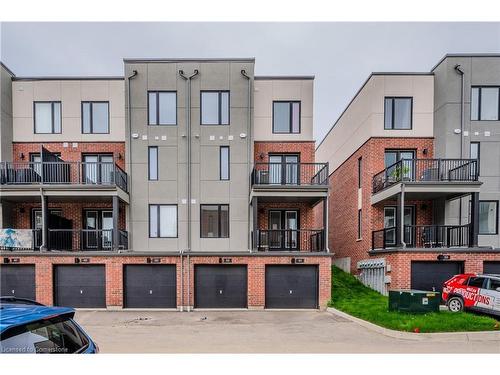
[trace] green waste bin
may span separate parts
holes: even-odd
[[[393,311],[413,313],[418,313],[439,312],[439,308],[441,301],[441,295],[439,292],[415,290],[389,290],[389,311]]]

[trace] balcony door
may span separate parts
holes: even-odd
[[[93,155],[83,155],[83,171],[84,183],[89,184],[99,184],[108,185],[113,182],[113,174],[114,170],[113,155],[107,154],[97,154]]]
[[[299,224],[299,212],[296,210],[269,210],[269,245],[270,249],[281,250],[294,250],[298,249],[298,242],[299,238],[298,234]]]
[[[415,158],[415,150],[386,150],[384,156],[385,168],[388,168],[388,177],[393,178],[398,180],[405,179],[412,179],[413,174],[414,170],[413,161]],[[404,162],[402,166],[398,165],[394,166],[395,163],[403,159],[408,160],[412,160]]]
[[[384,219],[385,239],[385,246],[391,247],[397,245],[397,210],[396,206],[385,206],[384,209]],[[413,246],[414,242],[414,236],[415,214],[415,210],[414,206],[405,206],[404,219],[404,225],[409,226],[404,232],[404,238],[405,242],[409,247]]]
[[[84,221],[83,242],[84,249],[99,250],[112,248],[113,224],[113,220],[112,211],[108,210],[86,210],[84,213]]]
[[[270,184],[293,185],[297,185],[299,182],[299,155],[295,154],[273,154],[269,156],[269,180]]]

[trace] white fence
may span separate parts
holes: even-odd
[[[359,271],[359,280],[365,285],[375,290],[384,295],[388,295],[386,283],[387,280],[385,275],[386,269],[386,263],[384,258],[379,258],[375,259],[369,259],[360,261],[356,264]]]

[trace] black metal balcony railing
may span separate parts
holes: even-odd
[[[325,241],[325,233],[323,229],[315,230],[259,230],[254,231],[254,248],[256,248],[260,251],[291,251],[314,252],[321,252],[326,250]]]
[[[372,192],[376,193],[399,182],[443,182],[478,181],[478,176],[477,159],[403,159],[382,170],[374,176],[372,182]]]
[[[328,163],[255,163],[252,173],[252,184],[260,185],[303,186],[328,185]]]
[[[100,230],[86,229],[48,229],[48,237],[47,250],[74,251],[109,251],[113,249],[113,229]],[[26,236],[26,231],[31,231],[31,241],[22,242],[20,241],[13,241],[10,243],[7,241],[3,241],[0,247],[0,250],[38,250],[42,244],[42,229],[35,229],[31,230],[22,230]],[[128,231],[119,230],[118,243],[118,249],[128,249]],[[25,243],[30,243],[30,246],[25,245]]]
[[[51,184],[69,184],[117,186],[127,193],[128,190],[128,178],[126,172],[114,163],[110,162],[6,162],[2,162],[0,168],[0,184],[5,185]]]
[[[449,225],[404,225],[404,241],[407,248],[438,248],[465,247],[469,247],[470,224],[457,226]],[[398,247],[398,227],[389,227],[372,232],[372,249],[385,249]]]

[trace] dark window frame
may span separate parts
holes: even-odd
[[[147,90],[147,106],[148,126],[178,126],[177,96],[177,90]],[[175,124],[165,123],[160,123],[160,107],[159,102],[160,93],[175,93]],[[150,93],[154,93],[156,97],[155,123],[151,123],[150,112]]]
[[[480,231],[480,227],[478,224],[478,234],[481,235],[498,235],[499,223],[499,200],[479,200],[478,209],[478,213],[477,213],[479,216],[479,207],[481,202],[495,203],[496,207],[495,229],[495,232],[493,233],[481,233]]]
[[[62,102],[60,101],[33,101],[33,122],[34,126],[33,128],[34,134],[62,134],[63,123],[62,122]],[[39,104],[37,103],[43,104],[50,103],[51,105],[51,132],[37,132],[36,129],[36,104]],[[54,131],[55,127],[54,110],[54,105],[55,103],[59,103],[60,107],[60,130],[61,131],[57,132]]]
[[[84,134],[110,134],[110,102],[108,101],[81,101],[81,133]],[[93,127],[93,105],[94,103],[99,104],[107,104],[108,114],[107,112],[108,117],[107,132],[100,132],[98,133],[94,132]],[[90,128],[90,132],[85,132],[84,129],[84,104],[89,104],[90,106],[90,117],[89,122]]]
[[[401,153],[408,152],[412,152],[413,154],[413,160],[417,158],[418,150],[416,149],[408,149],[404,148],[400,149],[394,148],[386,148],[388,149],[384,149],[384,164],[385,168],[387,168],[391,166],[389,165],[385,166],[385,157],[386,153],[396,153],[396,163],[401,160]]]
[[[362,238],[362,209],[358,209],[358,213],[357,220],[358,218],[357,231],[357,240],[361,240]]]
[[[472,87],[471,85],[470,98],[470,104],[469,108],[470,114],[470,121],[491,121],[496,122],[500,121],[500,86],[496,85],[473,85]],[[498,96],[497,111],[497,119],[495,120],[485,120],[481,119],[482,99],[482,88],[496,88],[499,92]],[[474,88],[479,89],[478,94],[478,101],[477,105],[478,111],[478,118],[473,120],[472,115],[472,93]]]
[[[479,177],[480,173],[480,164],[481,146],[481,142],[477,141],[472,141],[474,142],[470,142],[469,149],[469,154],[471,150],[471,145],[476,144],[477,144],[478,149],[477,154],[477,174]],[[470,153],[469,156],[470,157],[471,157]]]
[[[273,100],[272,105],[272,133],[275,134],[301,134],[301,100]],[[287,132],[281,132],[275,131],[275,125],[274,127],[275,121],[275,103],[288,103],[289,105],[290,120],[289,123],[289,131]],[[298,132],[293,132],[293,115],[292,117],[293,109],[293,103],[298,103],[299,105],[299,117]]]
[[[159,179],[159,150],[158,146],[148,146],[148,181],[158,181]],[[152,178],[151,175],[151,155],[150,150],[152,149],[156,149],[156,178]]]
[[[179,232],[178,204],[148,204],[148,237],[151,238],[178,238]],[[176,210],[176,236],[161,236],[160,233],[160,228],[161,223],[160,216],[160,207],[162,206],[175,206]],[[156,206],[158,207],[157,212],[157,219],[156,217],[157,225],[157,229],[158,235],[156,236],[152,236],[151,233],[151,206]]]
[[[231,123],[231,97],[230,90],[200,90],[200,125],[205,126],[229,126]],[[218,124],[204,124],[202,115],[203,111],[202,112],[203,100],[203,93],[218,93]],[[222,93],[228,93],[228,107],[227,120],[227,124],[222,124]]]
[[[358,160],[358,189],[361,188],[362,188],[362,157],[359,157]]]
[[[413,97],[411,96],[385,96],[384,99],[384,130],[413,130]],[[394,127],[395,123],[394,124],[395,104],[395,99],[409,99],[410,101],[410,127],[408,128],[396,128]],[[389,128],[386,127],[386,115],[385,104],[388,99],[392,100],[392,106],[391,127]]]
[[[200,204],[200,238],[207,239],[213,239],[230,238],[230,209],[229,204]],[[206,206],[217,206],[218,208],[218,236],[211,237],[205,236],[203,236],[202,225],[202,215],[203,207],[205,207]],[[224,207],[222,206],[227,206],[227,215],[228,219],[227,230],[227,237],[222,237],[221,234],[222,223],[221,214],[221,207]]]
[[[229,181],[230,179],[230,146],[220,146],[219,149],[219,180],[224,181]],[[227,178],[222,178],[222,151],[223,149],[227,149],[228,150],[227,153]]]

